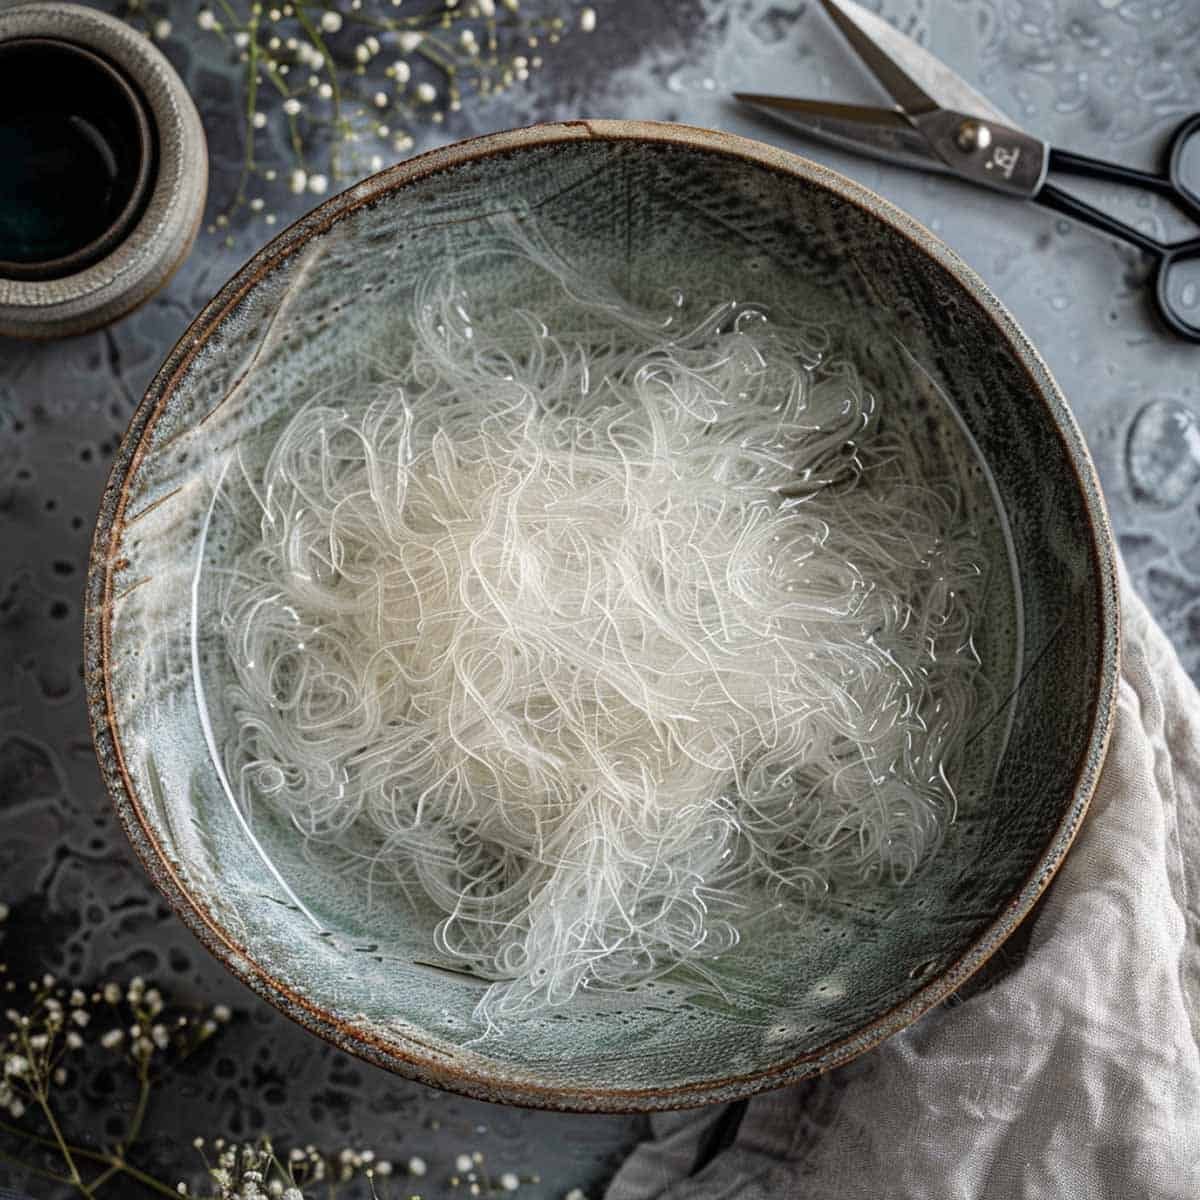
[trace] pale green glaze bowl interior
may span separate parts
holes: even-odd
[[[333,199],[267,246],[214,298],[173,351],[135,414],[105,495],[94,544],[86,630],[89,697],[101,767],[128,833],[151,874],[184,920],[234,973],[307,1027],[360,1056],[425,1082],[494,1100],[585,1110],[661,1109],[732,1098],[825,1071],[897,1031],[963,983],[1027,914],[1066,852],[1097,780],[1113,711],[1117,664],[1116,570],[1103,506],[1084,444],[1046,368],[983,283],[930,234],[873,194],[807,161],[742,139],[674,126],[580,121],[482,138],[405,163]],[[1011,533],[1023,634],[1019,689],[998,724],[1009,732],[1002,761],[967,795],[942,851],[906,888],[865,895],[788,933],[754,940],[726,969],[731,1002],[679,1004],[669,989],[617,1012],[578,1004],[480,1040],[470,1017],[482,985],[417,964],[435,915],[368,901],[360,879],[314,868],[286,827],[258,818],[253,842],[222,790],[205,738],[193,675],[192,609],[206,586],[203,562],[224,552],[220,522],[205,530],[215,486],[236,447],[250,448],[317,392],[360,376],[396,335],[397,313],[431,263],[475,246],[497,213],[527,215],[559,254],[631,292],[677,283],[694,295],[799,296],[827,312],[873,313],[923,363],[955,405],[990,469]],[[200,624],[195,648],[201,678],[220,681],[219,655]],[[478,285],[505,303],[527,285],[498,268]],[[211,703],[216,735],[226,717]]]

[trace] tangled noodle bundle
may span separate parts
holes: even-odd
[[[726,303],[684,327],[680,305],[666,322],[540,258],[560,279],[553,312],[472,319],[472,294],[443,271],[418,290],[411,357],[353,411],[328,400],[301,409],[284,429],[254,490],[262,517],[222,586],[222,626],[237,678],[230,692],[239,727],[225,758],[245,812],[262,803],[284,812],[307,839],[354,850],[372,880],[419,890],[444,914],[436,933],[440,961],[492,981],[477,1015],[487,1023],[570,1001],[579,989],[626,990],[675,970],[703,988],[707,961],[733,947],[745,915],[777,903],[793,913],[828,889],[909,876],[936,848],[954,807],[952,779],[977,691],[970,613],[980,603],[982,553],[957,486],[924,478],[912,433],[884,421],[851,363],[828,353],[819,327],[776,323],[754,304]]]

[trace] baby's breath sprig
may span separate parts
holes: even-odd
[[[0,963],[5,1008],[0,1033],[0,1109],[10,1120],[0,1119],[0,1133],[21,1148],[55,1151],[62,1170],[50,1170],[0,1149],[0,1164],[5,1162],[62,1185],[69,1185],[89,1200],[114,1178],[122,1175],[166,1196],[177,1192],[129,1162],[129,1153],[140,1137],[153,1087],[180,1062],[209,1040],[233,1015],[223,1004],[206,1013],[169,1009],[160,991],[136,976],[124,987],[110,980],[89,992],[68,986],[49,973],[23,987],[7,977],[7,967]],[[79,1072],[78,1062],[90,1046],[126,1065],[136,1084],[136,1097],[130,1119],[120,1139],[100,1151],[72,1143],[63,1130],[56,1096]],[[0,922],[8,917],[8,907],[0,904]]]
[[[596,9],[584,6],[568,15],[568,0],[264,0],[207,0],[194,16],[199,29],[220,39],[244,70],[245,154],[234,196],[209,228],[232,244],[232,219],[244,208],[261,215],[268,226],[277,223],[270,193],[283,184],[294,194],[322,195],[333,185],[382,169],[388,159],[409,153],[420,122],[439,124],[462,107],[465,96],[492,97],[527,81],[543,64],[543,54],[573,28],[588,34],[596,28]],[[173,24],[154,7],[164,0],[125,0],[124,17],[160,41],[172,36]],[[285,124],[290,161],[277,161],[267,136],[276,120]]]
[[[108,1194],[126,1199],[138,1192],[196,1200],[330,1200],[357,1184],[357,1195],[376,1200],[402,1195],[408,1200],[423,1200],[418,1189],[432,1167],[418,1154],[398,1166],[367,1148],[347,1148],[328,1155],[311,1145],[279,1151],[268,1135],[247,1143],[197,1137],[192,1143],[204,1168],[189,1181],[168,1182],[131,1162],[154,1092],[176,1066],[221,1032],[235,1014],[223,1003],[199,1012],[171,1005],[159,989],[137,976],[124,985],[109,980],[88,991],[67,985],[50,974],[21,987],[9,977],[7,965],[0,960],[0,990],[5,1006],[0,1038],[0,1165],[76,1191],[85,1200],[103,1200]],[[82,1059],[97,1054],[103,1064],[124,1066],[137,1086],[133,1112],[120,1139],[104,1147],[83,1146],[63,1127],[60,1095],[83,1075]],[[442,1178],[449,1188],[472,1197],[505,1200],[525,1184],[540,1184],[538,1174],[488,1173],[482,1151],[461,1152]],[[0,901],[0,940],[11,910]],[[581,1191],[573,1188],[562,1200],[588,1200]]]

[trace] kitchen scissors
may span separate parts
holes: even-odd
[[[1200,344],[1200,236],[1164,243],[1100,210],[1047,181],[1050,172],[1130,185],[1165,197],[1200,226],[1200,112],[1185,119],[1172,134],[1164,174],[1149,173],[1058,149],[1017,127],[940,60],[875,15],[849,0],[821,0],[822,5],[861,59],[895,100],[891,109],[740,92],[735,99],[830,143],[907,166],[942,172],[1012,196],[1029,199],[1135,246],[1154,259],[1154,293],[1160,317],[1179,336]]]

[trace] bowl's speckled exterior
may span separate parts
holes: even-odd
[[[1030,343],[976,276],[928,232],[877,196],[820,166],[763,145],[705,130],[645,123],[581,121],[492,135],[410,160],[327,202],[263,249],[208,305],[169,356],[134,416],[103,498],[88,581],[85,672],[100,766],[130,838],[155,881],[190,928],[242,980],[311,1030],[361,1057],[427,1083],[491,1100],[586,1111],[655,1110],[726,1100],[796,1081],[844,1062],[906,1026],[961,985],[1026,917],[1068,850],[1098,778],[1114,711],[1118,666],[1117,573],[1107,520],[1089,455],[1062,397]],[[215,477],[238,443],[314,391],[342,380],[391,333],[388,298],[403,299],[417,271],[448,245],[465,246],[492,213],[529,213],[556,248],[634,287],[648,271],[683,271],[703,290],[706,270],[723,287],[756,291],[767,277],[848,309],[879,310],[949,394],[989,466],[1010,525],[1024,616],[1024,657],[1007,750],[988,793],[967,809],[942,853],[888,904],[864,904],[777,944],[745,980],[755,1019],[731,1006],[680,1012],[570,1010],[494,1039],[473,1043],[471,982],[414,968],[405,925],[367,907],[354,888],[318,881],[282,839],[269,847],[281,879],[272,878],[216,790],[192,681],[190,623],[197,557]],[[307,881],[303,909],[281,888],[282,878]]]

